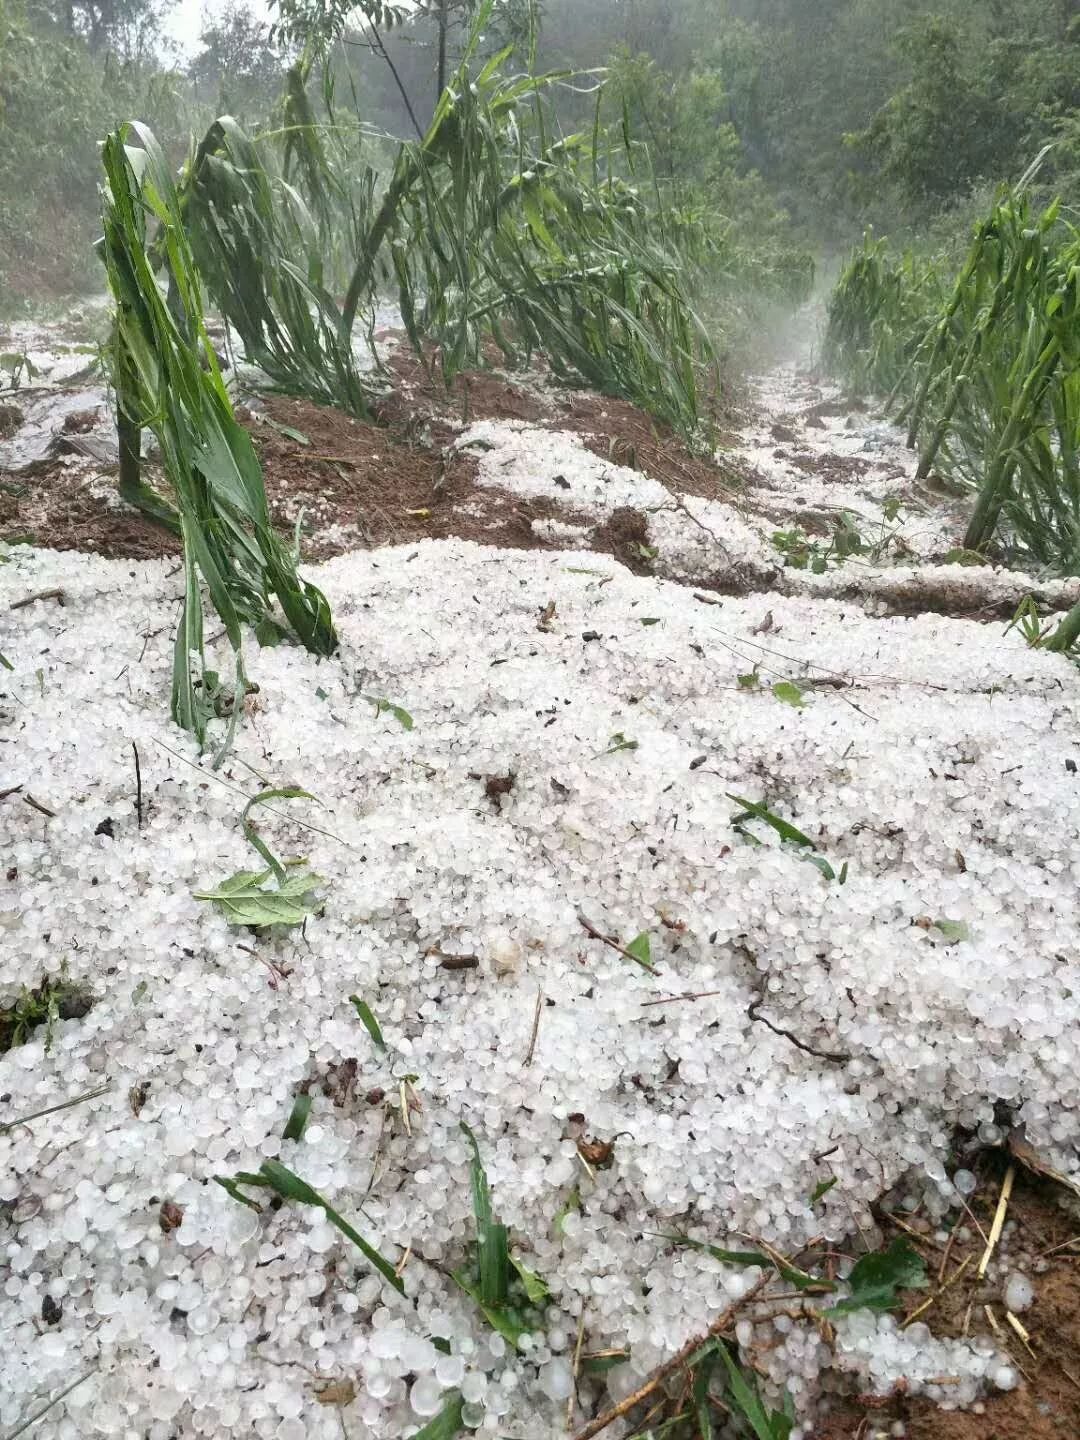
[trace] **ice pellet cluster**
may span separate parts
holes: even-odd
[[[988,1340],[944,1340],[933,1337],[928,1327],[918,1322],[900,1331],[893,1317],[860,1310],[839,1320],[836,1327],[835,1362],[837,1369],[860,1375],[870,1394],[883,1397],[899,1392],[911,1396],[924,1394],[946,1409],[966,1408],[989,1386],[1003,1391],[1016,1387],[1017,1375],[997,1348]]]
[[[697,581],[731,579],[750,573],[759,574],[778,568],[778,558],[761,532],[733,504],[691,496],[678,496],[655,479],[590,451],[579,435],[516,421],[484,420],[473,424],[458,437],[456,447],[478,456],[478,484],[505,489],[528,498],[542,498],[603,522],[619,509],[639,510],[646,518],[650,547],[656,550],[655,562],[658,573],[672,579]],[[534,521],[538,535],[548,538],[552,533],[552,521]]]
[[[953,1129],[1017,1123],[1051,1166],[1075,1174],[1080,1075],[1078,675],[998,628],[939,618],[877,620],[839,602],[765,595],[704,606],[682,587],[632,575],[595,553],[501,552],[453,541],[341,557],[312,572],[331,600],[343,645],[331,661],[248,641],[249,695],[233,751],[216,773],[166,715],[180,576],[172,567],[12,549],[0,580],[0,769],[2,1006],[49,974],[89,986],[93,1007],[0,1056],[0,1125],[107,1085],[99,1097],[0,1133],[1,1428],[19,1424],[42,1394],[87,1377],[37,1423],[40,1440],[96,1436],[339,1437],[339,1405],[351,1433],[402,1440],[460,1390],[472,1430],[530,1440],[564,1434],[579,1323],[586,1351],[629,1346],[630,1362],[579,1384],[579,1416],[622,1394],[745,1293],[757,1274],[666,1242],[671,1230],[739,1249],[754,1235],[789,1252],[821,1233],[838,1243],[892,1185],[941,1212],[954,1194],[947,1162]],[[835,1352],[796,1323],[760,1367],[796,1398],[804,1440],[811,1435],[823,1372],[840,1365],[882,1391],[899,1378],[953,1403],[1011,1378],[990,1354],[860,1314],[842,1322]],[[474,1236],[463,1119],[474,1129],[514,1252],[551,1285],[551,1304],[516,1354],[449,1278]],[[238,823],[247,798],[266,786],[302,785],[320,802],[282,801],[253,812],[266,843],[324,876],[320,911],[284,936],[235,929],[196,893],[258,863]],[[316,1208],[246,1209],[211,1182],[277,1158],[318,1190],[403,1272],[406,1296],[397,1294]],[[842,885],[759,821],[738,826],[735,795],[763,803],[807,835]],[[623,945],[647,932],[656,975],[590,935],[582,921]],[[302,1140],[282,1138],[300,1087],[313,1098]],[[371,1005],[387,1045],[377,1050],[349,997]],[[613,1142],[608,1165],[581,1163],[580,1140]],[[823,1151],[838,1184],[811,1206]],[[780,679],[804,686],[800,709],[771,692]],[[13,611],[7,603],[56,588],[64,595]],[[132,744],[141,760],[141,821]]]

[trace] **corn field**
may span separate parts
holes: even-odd
[[[993,546],[1027,564],[1065,574],[1080,574],[1080,231],[1063,219],[1058,202],[1035,212],[1022,186],[1001,197],[977,228],[961,272],[949,283],[935,263],[892,255],[883,242],[869,237],[848,263],[829,302],[827,362],[853,384],[887,397],[886,412],[907,428],[908,444],[919,451],[918,477],[937,473],[972,491],[974,506],[963,545],[974,552]]]
[[[563,136],[553,121],[547,95],[571,75],[503,75],[508,49],[473,73],[474,53],[491,1],[477,15],[470,41],[422,139],[400,145],[390,176],[380,176],[362,155],[359,128],[316,122],[307,95],[307,61],[291,71],[279,130],[255,139],[227,116],[214,121],[175,181],[152,133],[142,125],[123,126],[104,143],[104,234],[101,247],[115,304],[111,373],[116,388],[122,495],[183,539],[187,590],[174,658],[173,715],[202,741],[212,716],[238,716],[245,687],[240,645],[242,623],[287,629],[315,653],[331,653],[336,639],[325,598],[296,575],[297,558],[271,527],[262,476],[250,439],[237,422],[203,319],[204,298],[216,308],[273,387],[366,416],[382,383],[358,366],[353,337],[380,294],[395,293],[408,336],[421,358],[447,381],[496,350],[508,366],[524,365],[539,351],[557,377],[630,399],[689,438],[701,431],[701,380],[714,364],[714,350],[689,298],[687,279],[709,248],[701,229],[670,215],[625,127],[617,144],[600,125],[599,89],[592,132]],[[203,583],[236,654],[236,679],[231,693],[207,667],[203,650]],[[141,429],[155,431],[172,497],[157,493],[139,473]]]
[[[238,423],[204,324],[200,286],[182,221],[181,202],[164,156],[146,127],[134,125],[108,137],[102,150],[106,181],[102,250],[115,305],[111,365],[118,394],[121,444],[144,423],[154,431],[176,505],[139,482],[126,496],[182,537],[184,554],[185,594],[174,649],[172,712],[177,722],[204,741],[211,718],[228,716],[234,729],[246,691],[242,654],[242,623],[262,628],[263,634],[288,628],[311,652],[329,655],[337,645],[328,605],[317,588],[297,576],[296,559],[271,525],[261,470],[249,435]],[[226,632],[235,656],[235,681],[230,691],[206,665],[203,642],[203,584]],[[153,246],[169,276],[169,302],[159,288],[147,241],[147,222],[152,218],[157,228]],[[287,625],[282,627],[270,610],[275,598]]]

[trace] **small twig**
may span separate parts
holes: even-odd
[[[775,1025],[766,1018],[757,1014],[764,1000],[755,1000],[749,1005],[747,1013],[752,1023],[762,1023],[772,1032],[787,1039],[799,1049],[804,1052],[832,1063],[845,1064],[852,1060],[852,1054],[844,1052],[827,1052],[814,1048],[807,1044],[791,1031]]]
[[[962,1222],[962,1215],[957,1215],[955,1224],[949,1232],[949,1237],[945,1245],[945,1253],[942,1257],[942,1262],[937,1269],[937,1285],[945,1279],[945,1270],[949,1263],[949,1257],[952,1252],[953,1243],[956,1239],[956,1233],[959,1229]]]
[[[985,1244],[987,1241],[987,1234],[978,1220],[964,1196],[958,1195],[960,1205],[976,1229]]]
[[[571,1392],[567,1402],[566,1426],[567,1432],[571,1430],[577,1398],[577,1388],[585,1325],[585,1310],[583,1306],[579,1319],[578,1330],[572,1366],[572,1383]]]
[[[534,1057],[544,1002],[543,990],[541,986],[538,990],[529,1046],[524,1062],[525,1067],[530,1066]]]
[[[710,998],[729,993],[723,989],[709,992],[696,992],[665,997],[641,1003],[641,1008],[647,1008],[655,1006],[684,1001],[694,1001],[704,998]]]
[[[39,813],[48,818],[56,818],[56,812],[37,800],[28,792],[22,796],[23,802]]]
[[[133,739],[132,746],[134,757],[136,784],[136,798],[137,820],[138,829],[141,830],[143,823],[143,804],[140,757],[137,745]]]
[[[1040,1259],[1046,1258],[1060,1251],[1080,1243],[1080,1236],[1074,1236],[1068,1240],[1041,1252],[1038,1257]]]
[[[901,1328],[905,1328],[911,1324],[937,1301],[963,1274],[973,1259],[973,1255],[967,1255],[949,1278],[926,1300],[904,1318],[901,1323]]]
[[[709,1340],[722,1334],[730,1325],[736,1313],[745,1305],[751,1302],[767,1285],[773,1277],[771,1271],[764,1274],[745,1295],[728,1306],[704,1334],[693,1338],[684,1345],[676,1355],[659,1367],[645,1383],[618,1403],[594,1419],[574,1436],[572,1440],[590,1440],[645,1400],[674,1372],[680,1369],[699,1348]]]
[[[38,601],[51,600],[55,599],[62,606],[66,603],[64,591],[60,588],[50,588],[32,594],[19,600],[10,603],[9,610],[13,611],[26,608]]]
[[[102,1095],[111,1089],[111,1081],[95,1089],[84,1093],[66,1101],[42,1109],[13,1121],[0,1124],[0,1136],[20,1126],[25,1125],[39,1118],[68,1109],[98,1097]]]
[[[607,945],[625,958],[640,966],[642,962],[640,957],[636,956],[612,937],[604,934],[583,915],[580,911],[577,916],[580,924],[591,937],[602,942]],[[654,973],[658,973],[653,965],[649,967]]]
[[[13,1429],[5,1433],[3,1440],[15,1440],[27,1431],[55,1405],[97,1372],[96,1365],[73,1381],[60,1391],[35,1412]]]
[[[980,1279],[984,1277],[1002,1230],[1015,1177],[1015,1165],[1010,1163],[1003,1182],[986,1247],[980,1262],[977,1274]]]
[[[1038,1359],[1030,1343],[1031,1336],[1015,1314],[1007,1309],[1005,1313],[1007,1322],[1017,1335],[1034,1361]]]

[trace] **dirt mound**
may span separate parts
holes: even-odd
[[[507,548],[564,548],[568,540],[537,529],[536,522],[551,520],[587,529],[591,522],[569,506],[540,498],[525,499],[496,487],[478,485],[476,458],[452,448],[464,424],[481,419],[520,420],[578,433],[590,450],[658,479],[678,493],[719,497],[730,494],[730,476],[627,402],[549,386],[540,368],[519,380],[489,370],[461,374],[448,389],[410,350],[402,350],[389,362],[392,386],[380,403],[374,423],[303,399],[268,395],[237,414],[252,434],[263,468],[270,511],[275,524],[291,537],[299,518],[303,558],[317,561],[353,549],[454,537]],[[179,553],[176,540],[118,500],[114,468],[83,454],[46,459],[21,472],[0,473],[0,540],[24,539],[53,549],[89,551],[120,558],[146,559]],[[615,555],[640,573],[647,571],[643,521],[621,518],[576,543]],[[64,434],[78,436],[90,423],[92,413],[79,411],[65,421]],[[163,480],[153,461],[147,461],[147,479],[160,487]]]

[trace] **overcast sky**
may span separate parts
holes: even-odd
[[[198,36],[202,27],[204,12],[215,14],[224,8],[223,0],[180,0],[167,12],[163,27],[166,36],[177,44],[185,57],[191,57],[198,48]],[[270,18],[270,8],[267,0],[248,0],[254,13]]]

